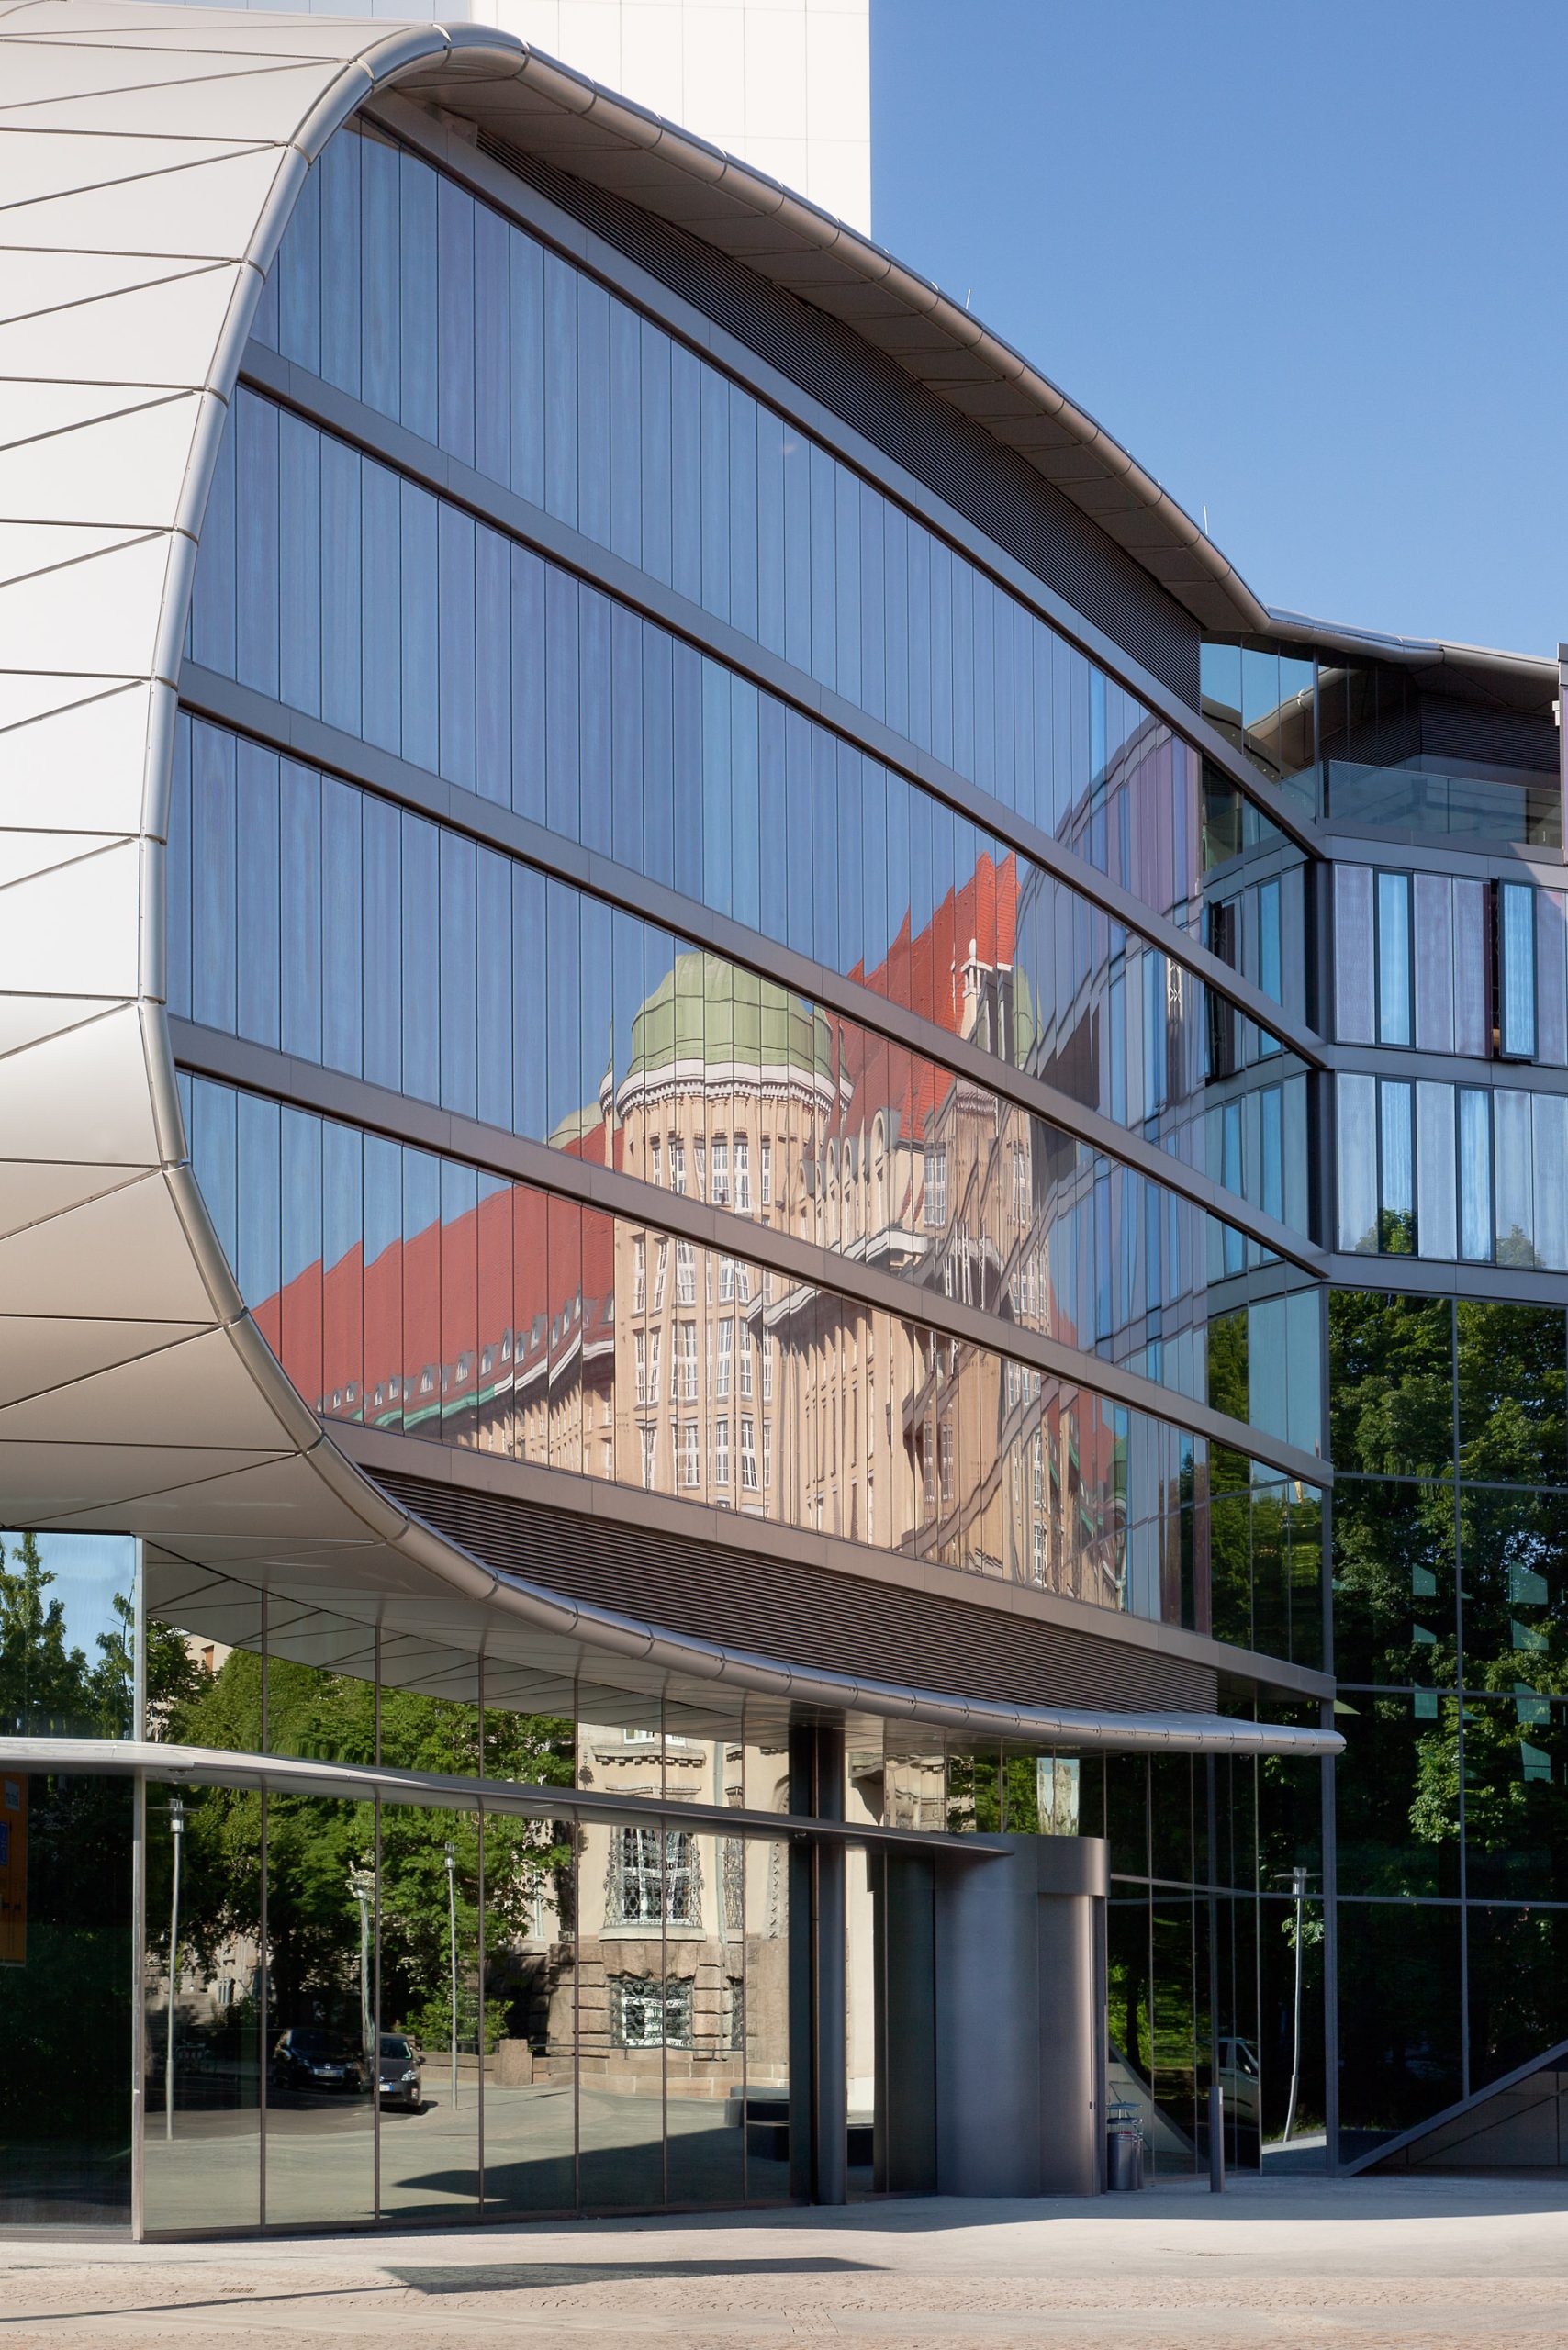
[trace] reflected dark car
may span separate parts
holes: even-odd
[[[274,2087],[358,2094],[367,2087],[365,2067],[360,2051],[342,2034],[315,2027],[292,2027],[285,2031],[273,2049],[269,2077]]]
[[[382,2104],[399,2106],[416,2113],[422,2109],[422,2060],[413,2043],[402,2034],[382,2033],[379,2044],[378,2093]]]

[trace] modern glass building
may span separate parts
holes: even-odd
[[[5,2221],[162,2234],[943,2192],[1097,2191],[1112,2121],[1137,2119],[1160,2174],[1207,2167],[1213,2087],[1238,2165],[1518,2156],[1497,2130],[1556,2128],[1557,1488],[1568,1488],[1568,1239],[1559,1233],[1568,1018],[1553,665],[1359,639],[1269,611],[1125,451],[960,308],[782,185],[497,30],[36,0],[0,25],[0,1939]]]

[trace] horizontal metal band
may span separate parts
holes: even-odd
[[[285,404],[429,489],[508,533],[760,686],[991,833],[1182,966],[1315,1066],[1321,1047],[1317,1036],[1170,920],[1033,823],[849,701],[621,556],[288,360],[252,343],[242,361],[240,382]]]
[[[363,787],[481,843],[511,855],[808,998],[1056,1125],[1227,1222],[1269,1249],[1316,1275],[1320,1254],[1305,1237],[1253,1206],[1132,1130],[824,966],[530,820],[188,660],[180,672],[180,698],[188,710]]]
[[[652,1814],[678,1819],[683,1828],[737,1837],[805,1840],[899,1852],[925,1851],[954,1860],[1004,1858],[1008,1847],[980,1835],[900,1829],[650,1796],[644,1797],[417,1771],[139,1740],[0,1737],[0,1765],[26,1771],[119,1776],[143,1774],[181,1785],[239,1786],[301,1796],[415,1804],[432,1808],[483,1811],[545,1819],[565,1818],[620,1823],[645,1821]]]
[[[853,1651],[865,1651],[889,1679],[1036,1707],[1103,1706],[1118,1714],[1206,1712],[1221,1678],[1320,1705],[1335,1696],[1333,1675],[1173,1625],[1012,1578],[987,1576],[911,1550],[879,1550],[815,1528],[791,1527],[711,1505],[597,1483],[565,1470],[354,1425],[333,1428],[337,1446],[401,1509],[510,1581],[538,1583],[561,1599],[659,1620],[664,1630],[835,1668]]]
[[[1282,1471],[1289,1478],[1321,1487],[1333,1483],[1329,1463],[1135,1372],[866,1264],[797,1237],[439,1107],[216,1030],[173,1017],[168,1024],[175,1059],[183,1068],[334,1117],[387,1137],[472,1162],[487,1171],[527,1182],[644,1225],[745,1259],[1019,1361]]]

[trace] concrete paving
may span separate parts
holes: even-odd
[[[1332,2182],[1292,2177],[1235,2184],[1221,2200],[1189,2184],[1085,2204],[895,2201],[845,2210],[476,2230],[116,2249],[9,2241],[0,2244],[0,2350],[77,2350],[106,2344],[293,2350],[472,2350],[513,2344],[535,2350],[655,2344],[739,2350],[814,2342],[967,2350],[1020,2344],[1126,2350],[1239,2344],[1254,2350],[1425,2350],[1506,2343],[1514,2350],[1562,2350],[1568,2342],[1568,2180]]]

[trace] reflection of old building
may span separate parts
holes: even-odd
[[[753,1795],[774,1774],[771,1808],[786,1808],[787,1762],[780,1751],[735,1747],[681,1735],[582,1725],[578,1734],[578,1784],[664,1804],[663,1823],[587,1827],[581,1833],[574,1931],[562,1938],[559,1916],[541,1918],[550,1997],[534,2076],[570,2078],[575,2054],[583,2077],[619,2090],[684,2098],[726,2098],[787,2082],[788,1895],[783,1848],[681,1826],[681,1801],[741,1805],[749,1780]]]

